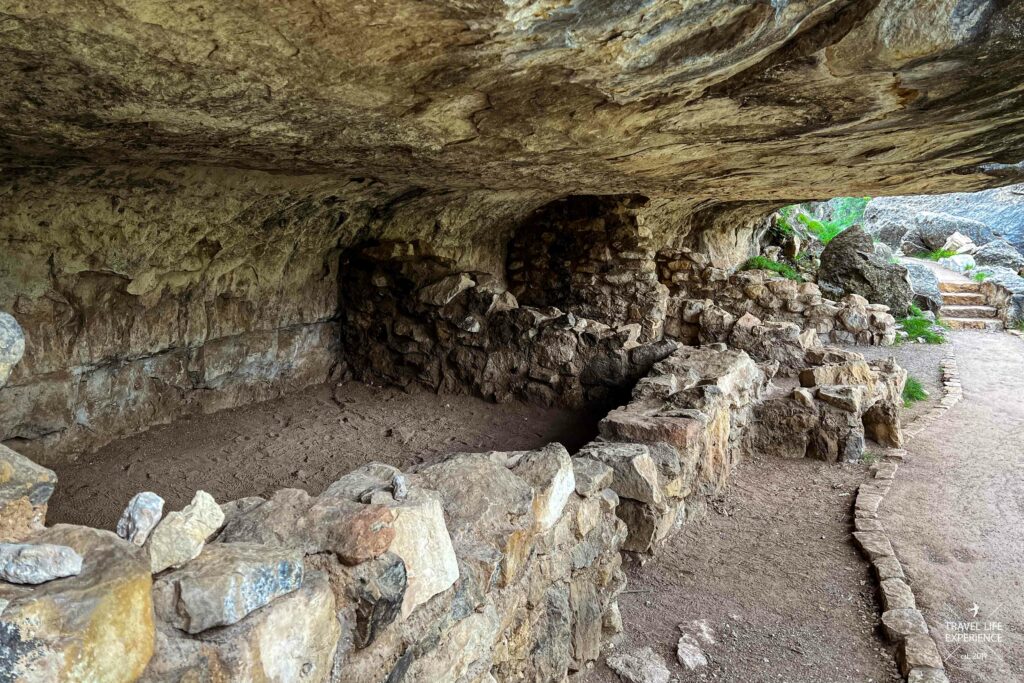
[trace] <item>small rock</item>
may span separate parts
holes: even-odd
[[[906,675],[915,668],[926,668],[943,669],[943,662],[934,641],[931,636],[918,634],[910,634],[902,641],[897,651],[897,659],[902,673]]]
[[[396,473],[392,478],[391,487],[394,500],[399,501],[399,502],[405,500],[408,495],[408,484],[404,475],[400,473]]]
[[[706,656],[693,637],[688,635],[683,635],[679,640],[677,646],[677,655],[678,661],[688,669],[692,671],[708,665],[708,661]]]
[[[0,312],[0,387],[4,386],[14,367],[21,359],[25,350],[25,339],[23,331],[13,316],[7,313]]]
[[[888,610],[904,608],[916,608],[915,598],[910,588],[902,579],[896,578],[884,579],[880,584],[884,608]]]
[[[662,658],[649,647],[630,653],[620,653],[608,657],[606,661],[609,667],[624,681],[628,683],[668,683],[670,674]]]
[[[24,584],[38,584],[60,578],[78,575],[82,568],[82,557],[71,548],[66,546],[49,544],[21,544],[1,543],[0,548],[0,579],[11,583]]]
[[[155,493],[146,491],[136,494],[131,500],[120,518],[116,529],[118,536],[133,543],[138,546],[144,545],[151,532],[160,521],[165,500]]]
[[[211,495],[201,490],[196,492],[190,504],[181,510],[169,513],[156,527],[150,535],[148,544],[152,572],[157,573],[173,566],[180,566],[199,555],[207,539],[219,529],[224,521],[224,514]]]
[[[884,631],[889,639],[894,642],[898,642],[910,635],[917,634],[928,635],[928,627],[921,613],[917,609],[901,608],[884,611],[881,618]]]
[[[573,458],[573,466],[577,493],[582,496],[589,497],[611,485],[613,474],[612,468],[605,464],[588,458]]]
[[[907,677],[907,683],[949,683],[949,680],[945,673],[944,669],[940,668],[916,668],[911,670]]]

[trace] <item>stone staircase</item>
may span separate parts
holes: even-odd
[[[980,283],[971,281],[966,282],[956,281],[939,281],[944,303],[939,312],[939,317],[953,330],[971,330],[998,331],[1004,329],[1004,324],[999,318],[997,309],[989,305]]]

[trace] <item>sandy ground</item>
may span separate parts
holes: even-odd
[[[879,512],[910,578],[919,603],[937,639],[953,683],[998,683],[1024,681],[1024,388],[1024,341],[1006,334],[959,332],[952,335],[964,390],[964,399],[928,430],[908,443],[908,456]],[[992,642],[958,643],[958,634],[967,631]]]
[[[782,460],[757,456],[742,463],[723,497],[712,502],[706,518],[671,538],[656,559],[628,568],[629,586],[619,600],[625,626],[624,641],[612,652],[650,646],[663,657],[677,681],[718,681],[760,683],[832,683],[900,680],[890,650],[877,635],[878,611],[875,582],[851,542],[853,492],[867,476],[863,465],[832,465],[810,460]],[[704,647],[710,666],[690,673],[677,662],[675,649],[682,632],[698,630],[701,620],[713,633],[715,644]],[[620,683],[603,662],[582,679],[589,683]]]
[[[55,467],[59,483],[50,503],[48,523],[67,522],[112,529],[129,499],[140,490],[153,490],[166,499],[166,510],[181,509],[200,488],[222,502],[252,495],[263,495],[285,487],[303,488],[316,495],[340,476],[368,461],[382,461],[402,468],[453,452],[532,449],[558,440],[573,452],[596,435],[596,422],[607,413],[607,406],[585,411],[550,409],[519,403],[499,405],[468,396],[440,396],[421,389],[411,393],[352,382],[337,387],[322,385],[275,400],[178,421],[110,444],[74,463]]]

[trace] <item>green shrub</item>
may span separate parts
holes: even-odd
[[[928,398],[928,392],[924,389],[919,380],[912,376],[908,375],[907,381],[903,390],[902,395],[905,407],[909,407],[913,403]]]
[[[934,323],[924,316],[920,308],[911,305],[909,316],[898,321],[899,325],[907,335],[898,343],[914,342],[919,340],[931,344],[940,344],[946,341],[942,322]]]
[[[972,279],[978,282],[982,282],[992,274],[985,271],[977,271],[971,275]]]
[[[864,211],[871,197],[841,197],[833,200],[832,213],[832,218],[827,220],[817,219],[803,211],[800,205],[789,205],[780,209],[774,225],[783,236],[796,233],[795,221],[803,225],[808,233],[824,244],[828,244],[831,240],[843,231],[862,220]]]
[[[768,270],[776,273],[786,278],[799,282],[803,282],[802,276],[793,268],[786,264],[773,261],[763,256],[758,256],[750,259],[742,266],[740,270]]]
[[[920,253],[916,257],[934,261],[938,261],[943,258],[949,258],[955,256],[957,252],[954,250],[942,249],[938,249],[933,251]]]

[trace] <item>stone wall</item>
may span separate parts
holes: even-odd
[[[360,379],[405,386],[415,381],[438,391],[470,393],[501,402],[519,398],[545,404],[580,406],[592,401],[605,401],[628,389],[658,361],[677,346],[671,340],[640,344],[641,325],[633,323],[616,327],[568,313],[557,307],[520,306],[515,296],[489,273],[456,271],[451,261],[437,256],[420,243],[387,242],[354,249],[342,256],[341,302],[344,357],[350,370]]]
[[[721,491],[746,449],[774,453],[798,437],[832,445],[831,450],[800,448],[778,454],[828,459],[860,457],[846,427],[862,419],[872,438],[900,441],[898,413],[891,411],[906,374],[888,363],[868,365],[852,353],[826,349],[807,353],[800,388],[789,398],[767,395],[779,360],[754,361],[746,352],[713,345],[680,348],[655,364],[633,389],[630,403],[609,413],[600,425],[601,436],[573,457],[559,444],[527,452],[458,453],[406,472],[373,462],[341,477],[316,497],[301,489],[281,489],[267,498],[248,497],[219,505],[201,490],[184,509],[164,514],[161,498],[147,491],[133,498],[114,532],[65,525],[43,528],[46,505],[55,483],[53,473],[0,446],[0,627],[0,660],[16,678],[126,681],[237,680],[381,681],[490,683],[517,680],[559,681],[595,660],[622,628],[616,598],[625,586],[621,552],[652,554],[683,524],[702,515],[708,495]],[[802,432],[771,410],[796,407]]]
[[[764,321],[796,323],[803,330],[813,330],[824,339],[836,344],[891,345],[895,338],[895,320],[886,306],[870,303],[858,295],[849,295],[837,302],[825,298],[816,284],[790,280],[765,270],[731,271],[712,266],[703,254],[687,250],[663,250],[658,253],[658,270],[661,281],[668,287],[670,294],[665,334],[691,344],[698,340],[701,329],[700,316],[708,302],[729,314],[733,320],[749,313]]]
[[[646,204],[646,199],[635,197],[607,197],[573,196],[546,206],[529,216],[516,231],[509,246],[507,270],[510,290],[523,305],[541,307],[556,306],[576,315],[616,327],[628,324],[640,324],[640,341],[660,340],[668,291],[658,281],[654,261],[654,250],[650,231],[638,224],[636,209]]]

